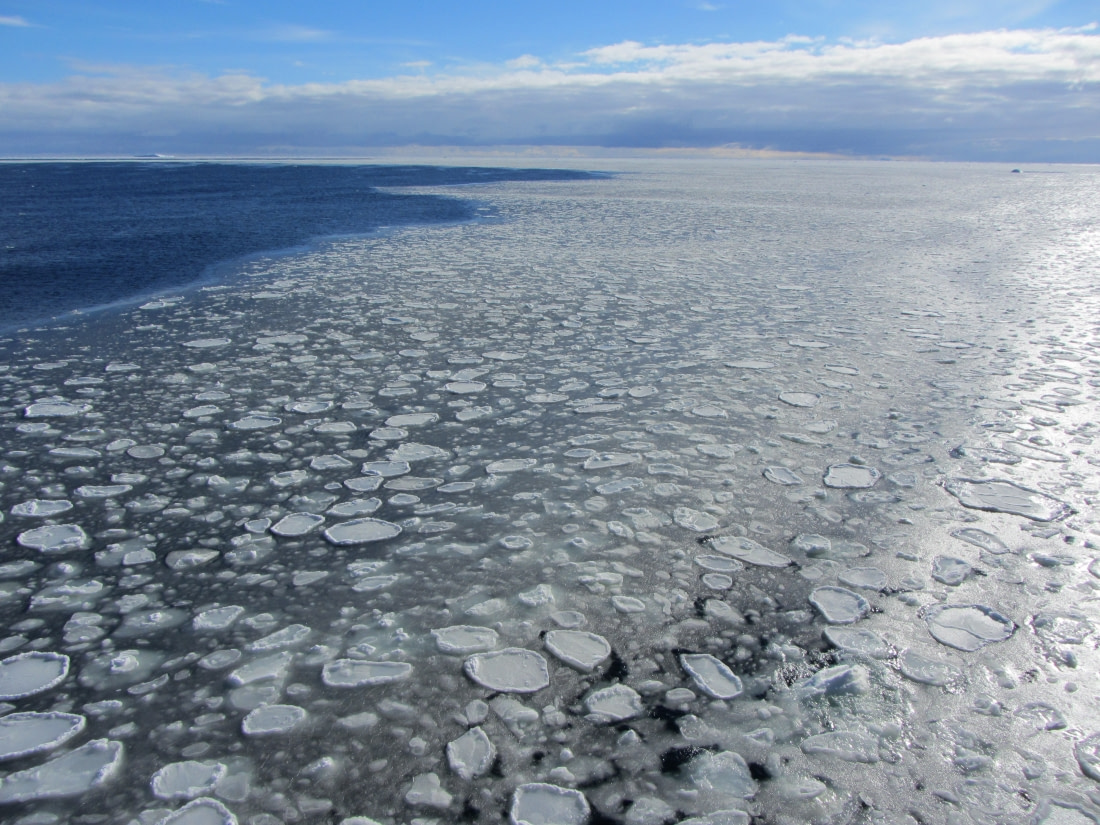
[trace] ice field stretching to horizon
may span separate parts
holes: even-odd
[[[0,820],[18,825],[125,823],[191,825],[529,823],[665,825],[1100,823],[1100,471],[1099,178],[1096,168],[897,163],[669,161],[617,162],[609,179],[507,182],[414,191],[464,201],[490,219],[326,240],[288,255],[251,257],[227,280],[1,338]]]

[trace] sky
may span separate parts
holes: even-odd
[[[799,0],[599,0],[418,2],[241,0],[0,0],[0,157],[133,155],[362,156],[384,147],[601,147],[606,150],[822,155],[1020,162],[1100,162],[1100,6],[1080,0]]]

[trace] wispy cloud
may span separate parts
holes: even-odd
[[[36,25],[19,16],[0,16],[0,26],[19,27],[32,27]]]
[[[400,76],[335,83],[274,84],[244,72],[212,77],[144,67],[100,67],[51,85],[0,84],[0,152],[29,134],[118,140],[151,128],[170,129],[195,147],[231,134],[240,145],[261,146],[278,137],[282,145],[364,146],[382,143],[592,143],[640,146],[712,146],[736,143],[746,147],[875,154],[977,157],[991,145],[1100,145],[1100,36],[1088,29],[995,31],[924,38],[901,43],[837,42],[794,36],[775,41],[650,45],[627,41],[586,51],[567,62],[549,63],[532,56],[461,72],[410,63]]]

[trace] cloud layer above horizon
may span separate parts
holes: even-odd
[[[432,74],[412,65],[404,75],[338,82],[275,83],[249,72],[183,73],[164,66],[77,65],[67,79],[43,83],[0,83],[0,153],[7,155],[169,153],[190,154],[339,154],[392,145],[561,145],[648,148],[738,146],[781,151],[967,160],[1100,162],[1100,35],[1094,25],[1076,29],[1016,29],[927,37],[889,43],[790,36],[770,41],[651,45],[625,41],[587,50],[562,61],[532,56]]]

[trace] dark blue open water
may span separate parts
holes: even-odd
[[[40,322],[75,310],[105,305],[195,282],[210,265],[251,253],[295,247],[319,236],[366,233],[386,226],[470,220],[474,210],[469,202],[439,196],[382,191],[378,188],[586,178],[587,173],[557,170],[348,165],[128,162],[94,163],[0,163],[0,331]]]

